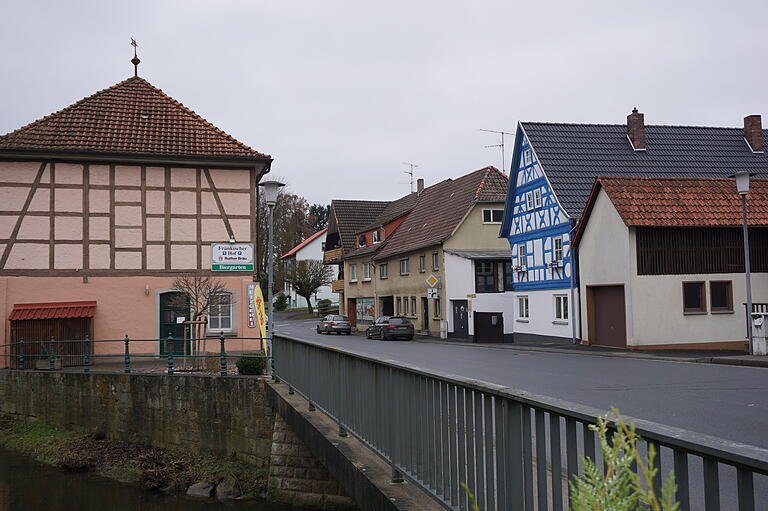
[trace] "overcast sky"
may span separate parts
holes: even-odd
[[[416,173],[429,184],[489,165],[502,166],[499,150],[483,147],[498,143],[497,136],[480,132],[480,128],[514,131],[518,120],[621,123],[634,105],[646,114],[646,123],[740,126],[744,115],[767,112],[765,41],[768,2],[665,1],[661,2],[497,1],[217,1],[5,1],[0,9],[0,133],[5,133],[132,75],[130,37],[139,41],[140,75],[242,142],[274,157],[273,174],[286,180],[292,190],[313,202],[326,203],[335,198],[387,200],[409,192],[406,160],[420,165]]]

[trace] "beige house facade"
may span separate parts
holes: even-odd
[[[255,337],[248,311],[249,286],[254,285],[254,271],[221,272],[212,270],[212,244],[222,243],[241,246],[256,242],[256,187],[262,175],[268,172],[272,159],[231,138],[141,78],[133,77],[0,138],[0,346],[18,341],[25,331],[65,338],[120,339],[125,335],[139,340],[190,335],[180,323],[190,315],[171,303],[173,280],[181,274],[214,275],[226,286],[231,298],[211,312],[206,335]],[[178,349],[157,341],[132,345],[132,350],[160,354]],[[118,343],[96,343],[95,354],[122,351]],[[75,312],[86,302],[94,304],[87,313]],[[41,310],[36,320],[20,310]],[[0,359],[7,365],[11,359],[6,356]]]

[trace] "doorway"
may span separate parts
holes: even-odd
[[[587,286],[588,327],[590,344],[626,348],[626,320],[624,290],[624,285],[614,285],[610,286]]]
[[[380,306],[381,316],[394,316],[395,312],[394,311],[394,296],[386,296],[380,298]]]
[[[189,320],[190,310],[190,306],[188,298],[182,293],[176,292],[168,292],[160,295],[159,327],[160,339],[160,355],[169,355],[180,356],[189,353],[189,326],[182,323],[184,321]]]
[[[429,300],[425,297],[421,297],[422,307],[422,327],[424,332],[429,332],[430,328],[429,310],[428,306]]]
[[[504,337],[503,313],[499,312],[474,312],[474,326],[475,342],[482,343],[503,343]]]
[[[454,336],[462,338],[468,338],[468,304],[467,300],[452,300],[453,324]]]

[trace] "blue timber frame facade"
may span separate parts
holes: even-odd
[[[559,203],[532,146],[520,124],[518,126],[511,168],[508,194],[500,236],[507,238],[513,253],[514,282],[513,287],[514,291],[551,289],[556,290],[569,289],[571,285],[571,261],[570,244],[573,221]]]

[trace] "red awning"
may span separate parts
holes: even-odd
[[[14,304],[14,307],[8,319],[11,321],[43,319],[85,318],[94,316],[97,303],[96,301],[83,301],[79,302],[62,302],[19,304]]]

